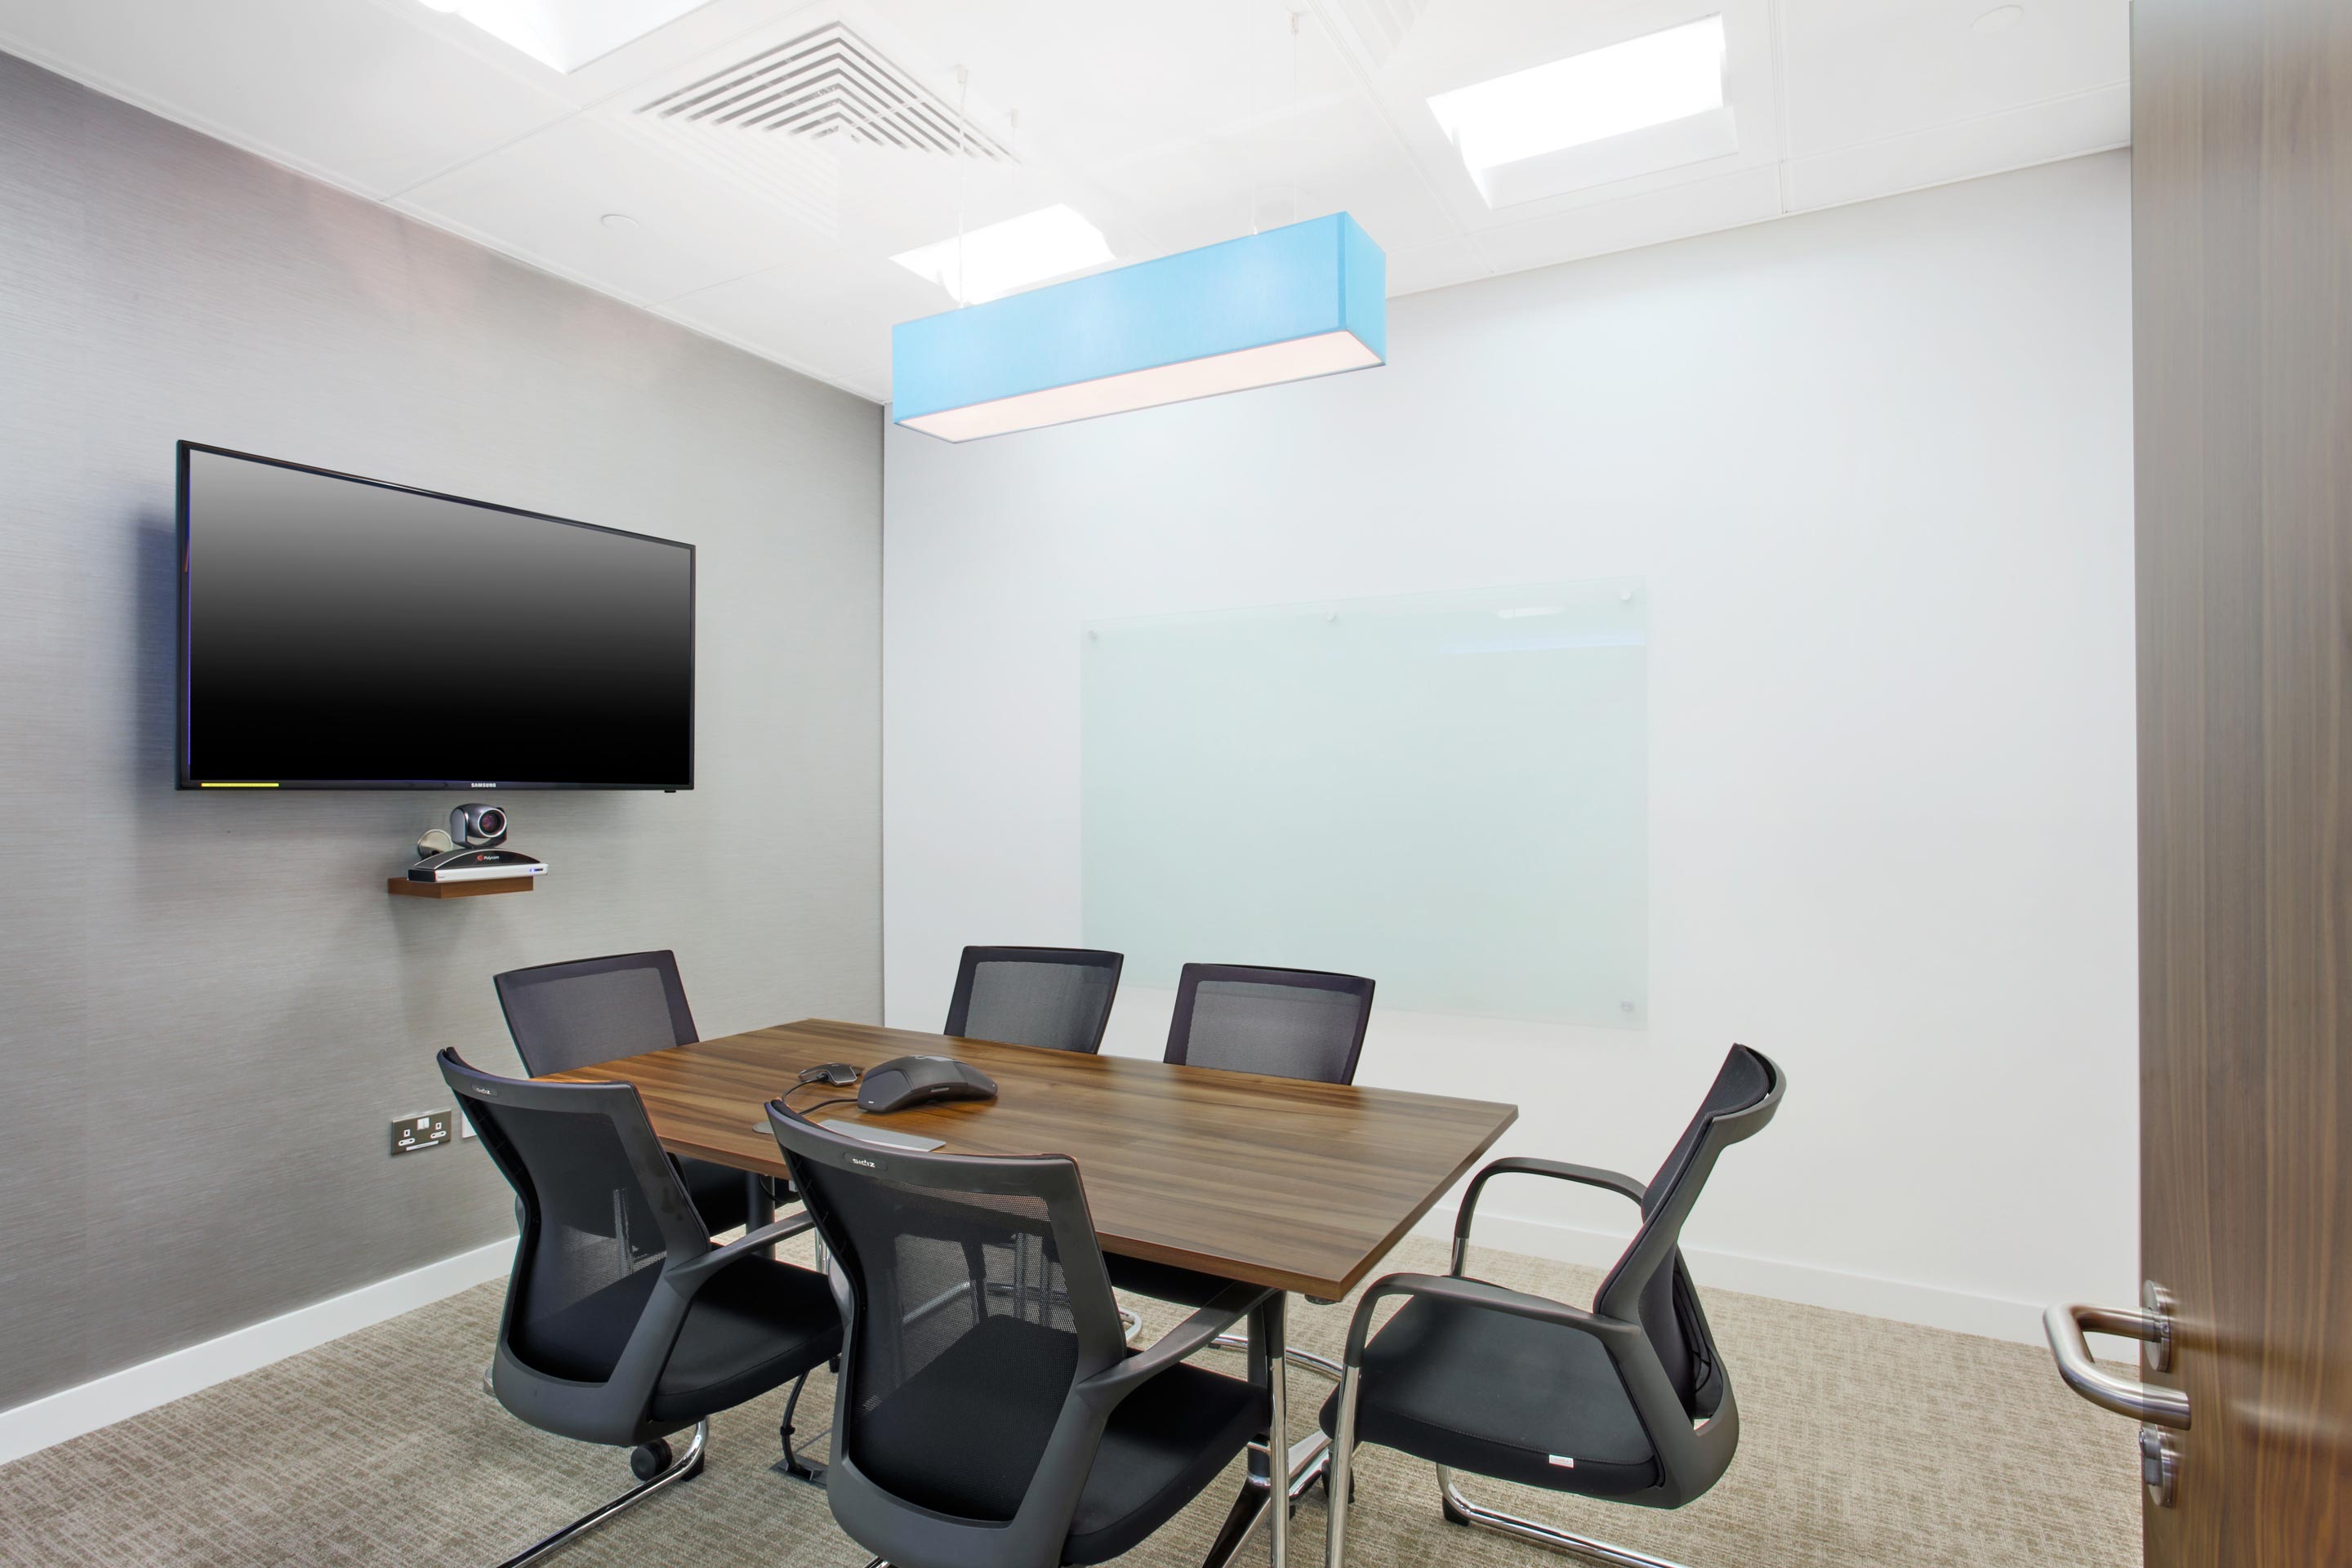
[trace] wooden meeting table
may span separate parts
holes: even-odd
[[[855,1090],[796,1083],[802,1069],[835,1061],[865,1068],[900,1055],[949,1055],[980,1068],[1000,1086],[996,1100],[957,1102],[867,1118],[853,1105],[834,1105],[811,1115],[853,1135],[861,1125],[942,1140],[941,1152],[1001,1156],[1058,1154],[1075,1159],[1104,1250],[1334,1302],[1360,1285],[1416,1221],[1486,1152],[1518,1114],[1514,1105],[1046,1049],[813,1018],[549,1075],[562,1081],[625,1081],[636,1086],[656,1134],[671,1152],[771,1176],[789,1174],[764,1116],[767,1100],[781,1097],[796,1109]],[[1321,1468],[1326,1442],[1318,1433],[1290,1453],[1291,1493],[1296,1496]],[[1252,1523],[1237,1508],[1211,1561],[1228,1555]],[[1279,1354],[1270,1371],[1281,1409]]]

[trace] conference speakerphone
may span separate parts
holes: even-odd
[[[545,874],[546,865],[523,853],[505,848],[458,848],[418,861],[406,871],[407,880],[426,883],[510,879]]]

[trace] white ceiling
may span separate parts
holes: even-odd
[[[715,0],[565,77],[459,19],[402,0],[0,0],[0,47],[320,178],[879,402],[889,396],[889,325],[950,307],[946,293],[888,258],[955,233],[959,206],[972,227],[1062,201],[1094,221],[1124,263],[1333,210],[1349,210],[1387,252],[1394,296],[2115,147],[2128,142],[2127,0],[2026,0],[2013,26],[1979,26],[2003,0]],[[1425,107],[1429,95],[1718,12],[1725,19],[1738,151],[1693,165],[1490,210]],[[686,125],[636,111],[655,98],[764,48],[838,21],[950,104],[967,67],[971,121],[1014,153],[1003,162]]]

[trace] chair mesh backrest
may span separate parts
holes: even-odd
[[[697,1035],[672,952],[661,951],[612,956],[510,971],[495,977],[495,984],[515,1046],[528,1073],[541,1076],[693,1042]]]
[[[1165,1058],[1173,1063],[1343,1084],[1352,1082],[1369,1016],[1374,982],[1361,977],[1315,972],[1189,963],[1182,971]]]
[[[1114,1000],[1123,961],[1121,954],[1090,950],[967,947],[964,951],[944,1033],[952,1036],[1086,1053],[1097,1052]]]
[[[1735,1047],[1727,1058],[1701,1107],[1645,1190],[1643,1227],[1601,1286],[1601,1300],[1630,1285],[1638,1285],[1638,1315],[1645,1332],[1687,1410],[1696,1416],[1711,1413],[1720,1385],[1713,1342],[1679,1253],[1679,1231],[1709,1172],[1698,1158],[1703,1151],[1717,1152],[1733,1140],[1717,1132],[1718,1120],[1759,1105],[1778,1088],[1778,1074],[1766,1058],[1744,1047]],[[1646,1257],[1648,1272],[1636,1282],[1632,1274]],[[1752,1134],[1753,1126],[1737,1136]]]
[[[547,1085],[487,1078],[460,1064],[445,1072],[490,1153],[515,1189],[523,1209],[523,1233],[505,1322],[508,1348],[524,1363],[551,1376],[597,1384],[610,1377],[675,1247],[697,1251],[709,1245],[688,1217],[683,1237],[676,1231],[691,1206],[653,1137],[633,1088],[626,1085]],[[484,1099],[471,1089],[486,1079],[499,1098]],[[648,1171],[669,1189],[658,1194],[647,1191]],[[627,1126],[615,1112],[634,1110]]]
[[[1072,1386],[1123,1354],[1116,1311],[1073,1164],[1066,1160],[959,1161],[954,1156],[886,1156],[887,1175],[795,1156],[808,1138],[797,1118],[774,1118],[795,1179],[849,1283],[853,1303],[841,1389],[844,1450],[866,1479],[902,1501],[962,1520],[1004,1523],[1018,1512]],[[967,1191],[930,1184],[921,1175],[960,1163],[996,1167],[998,1191]],[[1006,1183],[1000,1173],[1009,1166],[1029,1167],[1034,1179]]]

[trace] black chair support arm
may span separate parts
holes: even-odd
[[[814,1222],[804,1211],[756,1228],[684,1264],[672,1267],[667,1277],[670,1282],[690,1294],[701,1285],[708,1277],[753,1253],[812,1229]]]
[[[1345,1364],[1351,1372],[1360,1368],[1375,1308],[1381,1300],[1391,1296],[1413,1296],[1456,1302],[1566,1327],[1624,1347],[1639,1341],[1643,1331],[1638,1325],[1600,1317],[1586,1310],[1477,1280],[1451,1276],[1401,1274],[1385,1277],[1366,1289],[1352,1320],[1345,1353]]]
[[[1273,1293],[1268,1288],[1235,1283],[1145,1349],[1080,1384],[1076,1392],[1083,1394],[1112,1394],[1111,1405],[1136,1386],[1201,1351]]]
[[[1543,1159],[1515,1157],[1494,1161],[1479,1171],[1468,1186],[1458,1210],[1454,1241],[1451,1268],[1456,1278],[1462,1275],[1475,1208],[1488,1180],[1499,1175],[1528,1174],[1568,1181],[1613,1192],[1641,1205],[1646,1199],[1646,1189],[1641,1182],[1622,1173],[1600,1168]]]

